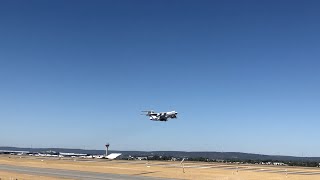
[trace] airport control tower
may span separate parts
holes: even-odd
[[[108,154],[108,149],[110,145],[111,144],[107,143],[105,145],[106,149],[106,153],[105,156],[109,155]]]

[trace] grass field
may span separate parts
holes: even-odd
[[[148,161],[124,161],[116,160],[112,161],[102,160],[97,161],[95,160],[86,161],[80,160],[66,160],[47,158],[43,158],[11,156],[0,156],[0,164],[35,167],[85,171],[106,173],[123,174],[139,176],[161,177],[165,178],[184,179],[199,179],[222,180],[254,180],[258,179],[269,180],[320,180],[320,175],[305,175],[289,174],[292,172],[320,172],[320,169],[313,168],[291,167],[259,166],[250,165],[242,166],[239,165],[238,173],[235,168],[237,165],[230,164],[208,163],[197,163],[185,162],[185,173],[178,162]],[[47,179],[51,180],[59,178],[40,177],[24,174],[16,174],[8,172],[0,171],[0,176],[1,180],[10,178],[11,177],[19,179]],[[288,176],[284,171],[286,168],[288,172]],[[277,171],[279,172],[264,172],[262,171]],[[234,169],[228,169],[229,167]]]

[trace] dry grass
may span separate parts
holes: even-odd
[[[162,162],[150,161],[147,165],[146,162],[140,161],[137,163],[134,161],[90,161],[92,162],[51,159],[49,158],[43,159],[39,159],[32,157],[20,158],[16,156],[9,158],[6,156],[0,156],[0,164],[35,167],[46,168],[51,168],[73,170],[97,172],[118,174],[137,175],[168,178],[183,179],[199,179],[222,180],[255,180],[259,179],[268,180],[320,180],[320,175],[289,175],[286,177],[285,173],[272,173],[264,172],[242,171],[237,172],[234,170],[228,170],[220,168],[209,168],[205,169],[193,168],[186,168],[184,174],[181,167],[168,167],[171,165],[179,165],[179,162]],[[307,171],[312,172],[317,171],[317,169],[311,168],[290,168],[290,171]],[[191,165],[204,165],[204,163],[186,163],[186,166]],[[262,167],[265,169],[274,169],[279,170],[279,167],[272,167]],[[209,165],[222,165],[220,164],[206,164]],[[163,166],[159,166],[160,163],[165,165]],[[251,168],[256,166],[247,166]],[[283,167],[282,171],[287,167]]]

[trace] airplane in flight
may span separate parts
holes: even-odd
[[[146,114],[142,114],[150,117],[149,119],[155,121],[168,121],[169,118],[173,119],[177,118],[177,114],[179,114],[175,111],[163,112],[157,113],[152,110],[148,110],[150,111],[141,111],[145,113]]]

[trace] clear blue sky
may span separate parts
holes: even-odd
[[[173,150],[196,151],[235,151],[256,153],[304,156],[319,156],[320,118],[320,20],[319,1],[296,1],[292,0],[272,1],[146,1],[70,1],[0,1],[0,146],[41,147],[56,147],[102,149],[105,142],[110,142],[110,149],[123,150]],[[147,109],[159,111],[175,110],[179,112],[179,119],[166,122],[154,122],[140,115],[140,111]]]

